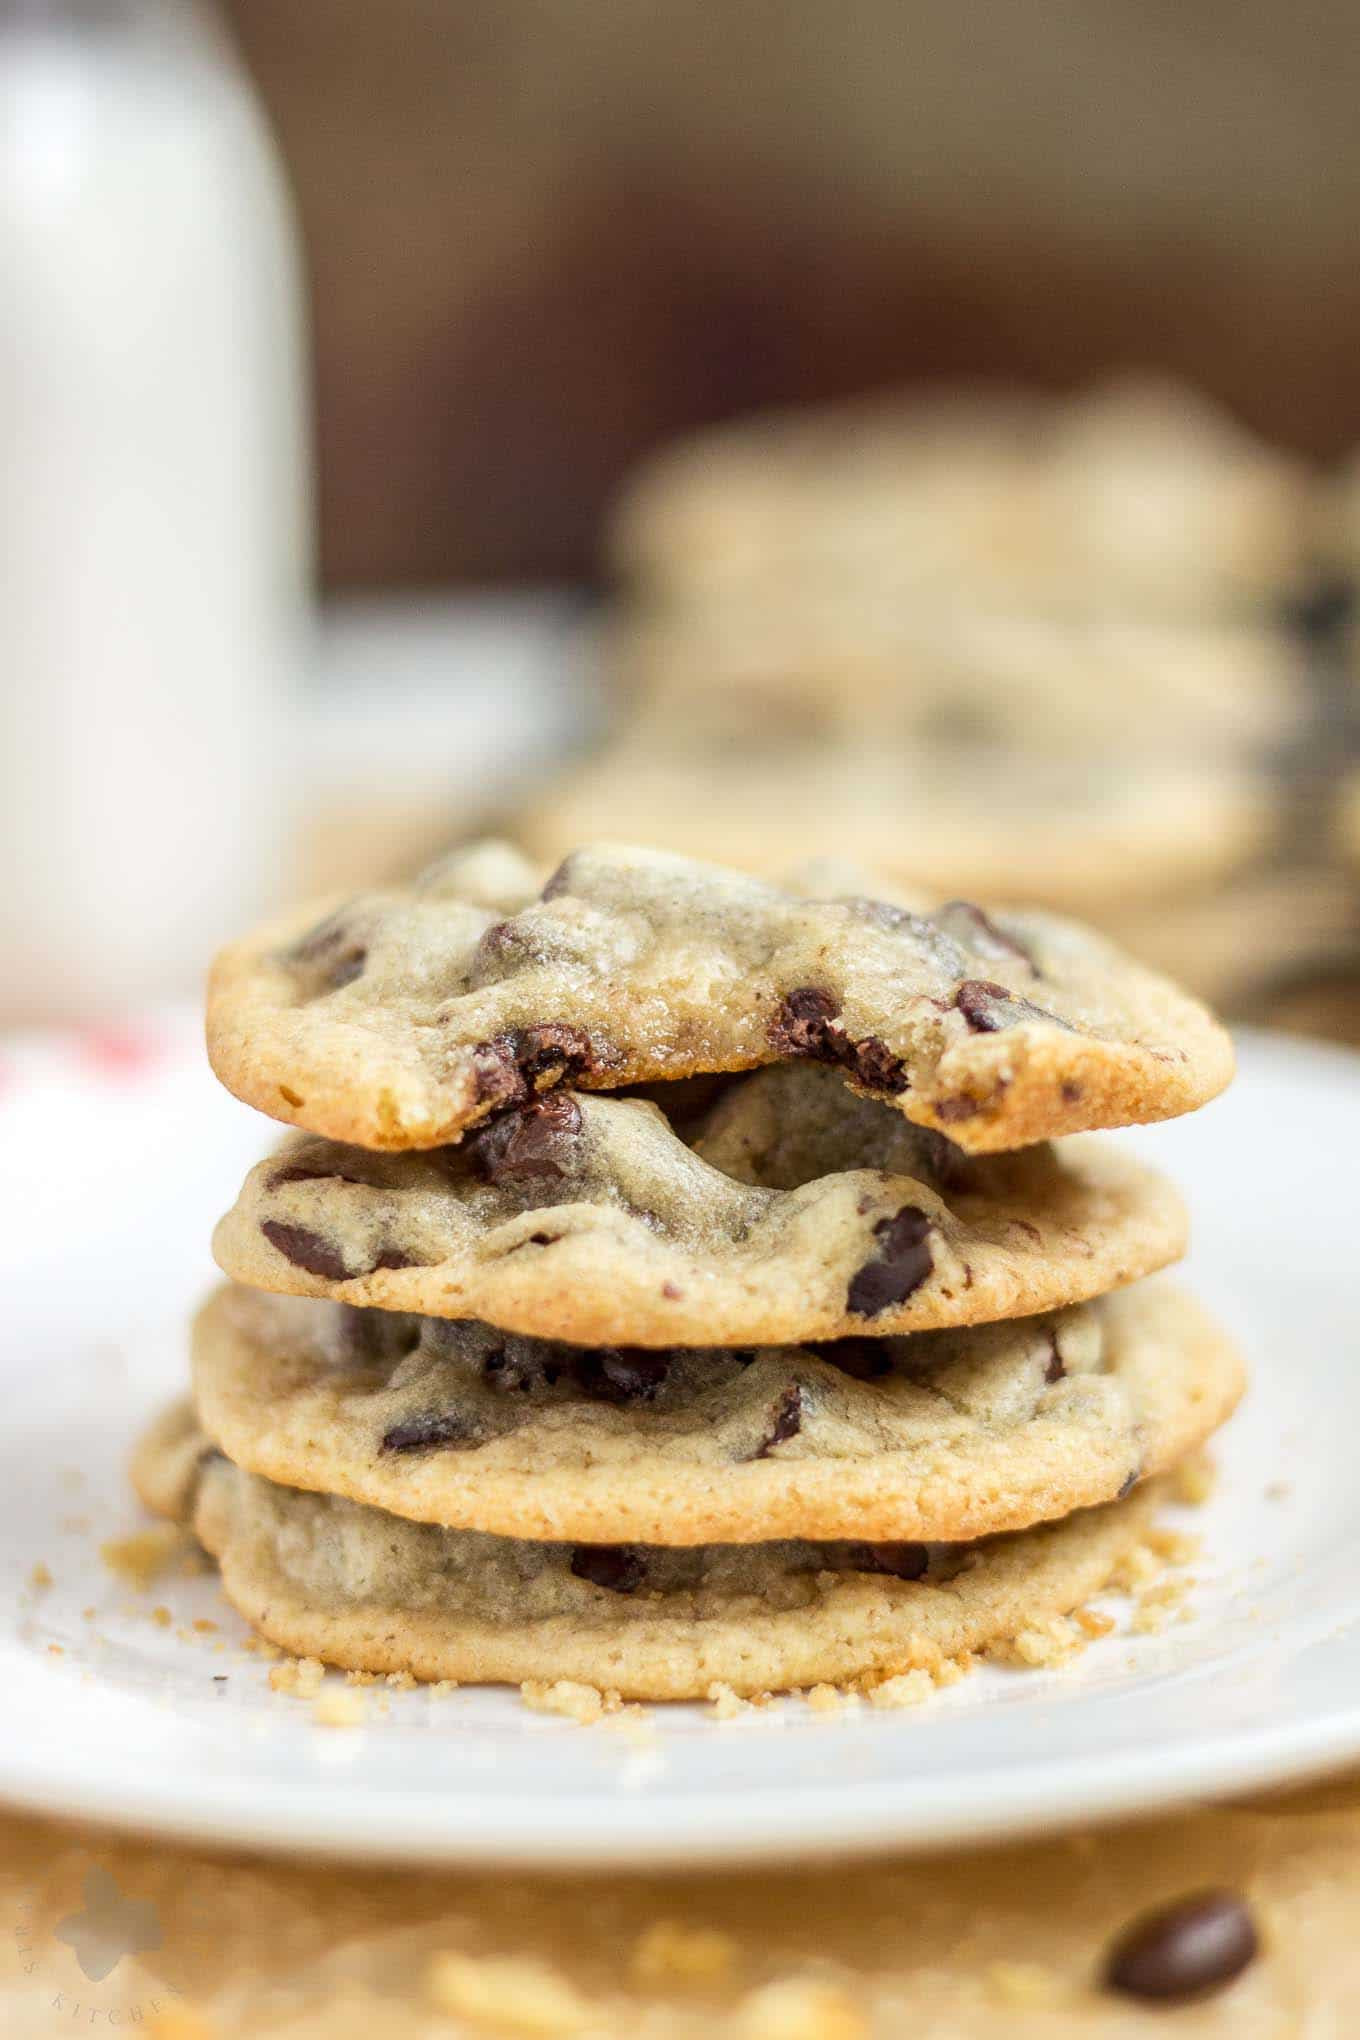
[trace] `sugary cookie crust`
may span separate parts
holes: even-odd
[[[503,1108],[567,1081],[589,1090],[806,1058],[835,1065],[857,1089],[892,1100],[912,1121],[941,1130],[968,1152],[985,1153],[1085,1129],[1175,1116],[1211,1098],[1231,1077],[1231,1043],[1205,1008],[1081,928],[1036,913],[990,917],[958,904],[926,920],[879,899],[814,900],[714,867],[654,852],[603,846],[569,856],[534,902],[508,917],[470,897],[456,858],[408,892],[364,895],[316,925],[311,911],[270,927],[220,956],[209,984],[208,1043],[216,1074],[249,1104],[309,1130],[377,1149],[439,1146]]]
[[[1109,1500],[1180,1459],[1227,1418],[1243,1387],[1242,1361],[1233,1345],[1192,1300],[1157,1282],[1046,1318],[891,1340],[738,1350],[575,1348],[518,1338],[481,1325],[424,1320],[225,1288],[200,1313],[193,1339],[195,1396],[202,1428],[236,1463],[277,1483],[335,1493],[400,1516],[513,1537],[663,1544],[752,1543],[785,1536],[959,1541],[1024,1526]]]
[[[425,1154],[381,1155],[304,1135],[255,1168],[213,1241],[223,1271],[251,1287],[449,1317],[476,1317],[518,1332],[577,1341],[670,1345],[764,1344],[896,1332],[1030,1314],[1100,1294],[1165,1266],[1185,1249],[1186,1214],[1171,1184],[1109,1143],[1090,1137],[975,1158],[881,1103],[852,1096],[833,1070],[788,1063],[730,1079],[688,1119],[689,1087],[677,1085],[669,1119],[656,1102],[560,1090],[502,1115],[455,1146]]]
[[[270,1641],[291,1652],[355,1670],[475,1684],[571,1679],[641,1700],[701,1699],[717,1684],[742,1694],[887,1677],[996,1645],[1078,1606],[1103,1588],[1141,1539],[1161,1494],[1154,1484],[1102,1510],[965,1551],[920,1553],[918,1578],[857,1570],[864,1547],[830,1553],[802,1544],[632,1554],[638,1575],[604,1572],[585,1548],[499,1539],[402,1522],[342,1500],[296,1493],[241,1473],[224,1460],[209,1458],[203,1465],[193,1509],[194,1532],[219,1561],[227,1597]]]

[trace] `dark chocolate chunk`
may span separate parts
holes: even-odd
[[[829,1048],[828,1030],[839,1014],[839,1004],[827,990],[815,987],[801,987],[790,992],[783,1000],[778,1013],[768,1030],[772,1044],[784,1054],[818,1060],[837,1060]]]
[[[494,1107],[522,1103],[527,1096],[527,1087],[523,1076],[516,1063],[514,1045],[510,1037],[502,1036],[475,1045],[471,1052],[477,1101]]]
[[[798,1434],[802,1426],[803,1405],[801,1387],[795,1383],[783,1391],[771,1410],[769,1428],[764,1439],[752,1456],[757,1459],[768,1457],[773,1449]]]
[[[1284,628],[1312,651],[1328,652],[1341,647],[1355,620],[1358,593],[1353,582],[1339,574],[1319,574],[1314,580],[1287,598],[1281,606]]]
[[[288,1184],[315,1181],[330,1181],[371,1188],[362,1177],[332,1167],[318,1166],[299,1161],[282,1164],[269,1175],[266,1188],[274,1189]]]
[[[1182,2003],[1217,1992],[1243,1972],[1259,1952],[1259,1940],[1252,1914],[1240,1895],[1224,1888],[1199,1892],[1139,1917],[1117,1937],[1107,1956],[1103,1979],[1108,1990],[1146,2001]]]
[[[358,1278],[379,1270],[395,1270],[420,1265],[401,1248],[383,1246],[365,1266],[351,1267],[346,1261],[338,1244],[312,1228],[275,1220],[264,1220],[259,1229],[275,1248],[294,1265],[329,1281],[344,1281]]]
[[[337,1243],[309,1227],[272,1220],[264,1220],[260,1229],[267,1240],[293,1265],[329,1281],[342,1281],[350,1279],[352,1274]]]
[[[1015,958],[1037,972],[1037,967],[1031,953],[1019,940],[1002,929],[975,903],[956,899],[940,907],[928,918],[932,924],[975,953],[996,960]]]
[[[847,1559],[848,1569],[892,1576],[909,1581],[921,1579],[928,1569],[929,1553],[925,1544],[901,1542],[853,1543]]]
[[[565,1177],[573,1173],[577,1162],[582,1115],[575,1096],[558,1090],[495,1119],[470,1137],[467,1145],[479,1174],[487,1181],[497,1184]]]
[[[647,1567],[644,1553],[636,1547],[579,1544],[573,1547],[570,1566],[573,1575],[609,1591],[620,1593],[632,1593],[645,1581]]]
[[[868,1089],[896,1096],[907,1088],[909,1080],[905,1065],[878,1037],[868,1036],[855,1043],[847,1042],[844,1066],[856,1080]]]
[[[342,907],[326,918],[286,952],[286,962],[308,981],[308,991],[312,996],[341,989],[361,975],[367,960],[367,945],[353,929],[350,907]]]
[[[1050,1353],[1046,1364],[1044,1377],[1046,1384],[1052,1384],[1065,1377],[1065,1369],[1060,1350],[1056,1331],[1050,1326],[1047,1333],[1050,1349]]]
[[[890,1370],[891,1362],[882,1341],[869,1338],[847,1337],[815,1348],[821,1357],[855,1380],[865,1381],[880,1378]]]
[[[1070,1029],[1069,1024],[1057,1016],[1010,992],[1007,987],[989,981],[968,979],[957,987],[954,1003],[974,1032],[996,1032],[1008,1027],[1026,1022],[1040,1021]]]
[[[909,1080],[905,1065],[877,1036],[852,1041],[839,1021],[839,1004],[824,988],[801,987],[787,994],[768,1030],[771,1044],[784,1055],[815,1060],[841,1068],[867,1088],[895,1095],[906,1089]]]
[[[531,1086],[538,1086],[546,1080],[554,1083],[565,1077],[587,1073],[595,1067],[595,1056],[589,1036],[579,1027],[563,1022],[547,1022],[523,1030],[515,1037],[515,1060]]]
[[[874,1225],[874,1233],[881,1243],[877,1255],[859,1269],[851,1279],[847,1293],[847,1309],[857,1314],[871,1317],[905,1301],[927,1278],[933,1266],[930,1219],[919,1207],[909,1205]]]
[[[671,1361],[666,1353],[647,1349],[605,1347],[582,1350],[575,1359],[577,1377],[583,1392],[598,1400],[626,1404],[651,1401],[667,1378]]]
[[[1142,1476],[1142,1467],[1135,1467],[1126,1475],[1117,1492],[1116,1499],[1123,1499],[1137,1486]]]
[[[380,1450],[385,1453],[401,1453],[451,1445],[463,1445],[472,1442],[473,1435],[465,1419],[448,1412],[429,1412],[393,1425],[383,1435]]]

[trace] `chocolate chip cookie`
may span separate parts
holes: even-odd
[[[211,1449],[182,1411],[139,1454],[138,1475],[145,1500],[187,1520],[220,1565],[226,1596],[265,1636],[285,1649],[356,1670],[483,1683],[571,1679],[647,1701],[702,1698],[717,1682],[747,1694],[827,1682],[876,1680],[994,1646],[1077,1606],[1102,1589],[1141,1539],[1158,1499],[1156,1482],[1112,1504],[1045,1527],[968,1546],[797,1539],[679,1549],[506,1538],[412,1522],[334,1496],[299,1492],[242,1472]],[[192,1480],[161,1472],[162,1436],[176,1465],[196,1453]]]
[[[833,1066],[860,1092],[883,1099],[975,1154],[1087,1129],[1174,1116],[1211,1098],[1231,1077],[1231,1044],[1206,1009],[1085,930],[1043,914],[993,914],[959,901],[921,916],[880,897],[812,898],[714,866],[649,851],[605,846],[572,854],[515,912],[518,888],[492,906],[470,895],[457,857],[407,891],[366,894],[321,917],[296,915],[227,950],[215,965],[209,994],[208,1039],[213,1068],[232,1091],[276,1118],[377,1150],[440,1146],[501,1111],[566,1083],[593,1090],[804,1058]]]
[[[193,1336],[194,1391],[203,1428],[234,1462],[282,1484],[337,1493],[399,1515],[510,1536],[685,1544],[792,1536],[973,1539],[1111,1499],[1178,1460],[1225,1420],[1242,1390],[1242,1360],[1222,1331],[1180,1292],[1154,1282],[1067,1311],[987,1326],[817,1345],[674,1349],[577,1346],[507,1334],[481,1323],[423,1318],[224,1288],[204,1307]]]
[[[237,1281],[261,1288],[448,1317],[473,1316],[519,1332],[579,1341],[669,1345],[784,1342],[892,1332],[1026,1314],[1100,1294],[1166,1266],[1185,1250],[1186,1215],[1169,1182],[1094,1136],[977,1158],[883,1104],[851,1094],[832,1069],[786,1063],[725,1080],[696,1114],[686,1085],[656,1087],[655,1100],[558,1089],[497,1115],[450,1148],[391,1156],[302,1135],[255,1169],[213,1239],[218,1263]]]

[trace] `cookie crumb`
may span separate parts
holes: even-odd
[[[814,1713],[830,1715],[840,1713],[859,1704],[859,1696],[854,1691],[826,1683],[820,1683],[811,1687],[805,1695],[806,1705]]]
[[[706,1696],[711,1705],[709,1710],[711,1718],[724,1722],[738,1719],[749,1715],[755,1711],[755,1701],[744,1698],[725,1682],[715,1682],[708,1687]]]
[[[1053,2008],[1060,1993],[1060,1983],[1053,1971],[1039,1963],[1027,1961],[997,1961],[987,1965],[986,1978],[989,1996],[999,2004],[1015,2010],[1036,2010]]]
[[[381,1675],[371,1671],[359,1669],[352,1669],[345,1672],[344,1681],[346,1685],[354,1687],[365,1687],[375,1685],[380,1681]]]
[[[333,1728],[347,1728],[360,1726],[367,1718],[368,1710],[367,1701],[360,1691],[342,1686],[324,1685],[316,1697],[312,1707],[312,1718],[318,1725]]]
[[[527,1958],[474,1957],[453,1952],[434,1955],[426,1969],[426,1994],[441,2011],[504,2032],[553,2040],[552,2036],[574,2034],[595,2021],[594,2009],[566,1979],[543,1963]]]
[[[1172,1615],[1184,1612],[1183,1604],[1194,1583],[1192,1578],[1184,1576],[1157,1581],[1139,1593],[1129,1627],[1132,1634],[1159,1634]]]
[[[606,1710],[606,1696],[597,1688],[576,1680],[560,1679],[556,1681],[524,1681],[519,1689],[524,1703],[534,1711],[561,1715],[584,1726],[598,1722]]]
[[[1100,1611],[1087,1608],[1075,1611],[1072,1618],[1088,1638],[1097,1639],[1110,1634],[1116,1627],[1113,1617]]]
[[[642,1986],[656,1988],[677,1985],[700,1988],[713,1987],[728,1983],[735,1973],[739,1957],[738,1943],[728,1934],[709,1928],[691,1928],[670,1920],[659,1920],[643,1932],[634,1948],[630,1967],[634,1980]]]
[[[392,1671],[385,1675],[383,1683],[389,1688],[396,1690],[412,1690],[419,1683],[411,1672],[406,1670]]]
[[[1164,1563],[1146,1542],[1139,1542],[1122,1556],[1112,1571],[1108,1585],[1115,1591],[1133,1593],[1155,1580],[1164,1568]]]
[[[867,1697],[871,1707],[882,1710],[903,1709],[919,1705],[931,1698],[936,1690],[936,1683],[927,1670],[918,1668],[887,1678],[868,1688]]]
[[[52,1572],[44,1562],[38,1561],[33,1567],[29,1577],[29,1584],[36,1591],[44,1591],[54,1584]]]
[[[1202,1553],[1203,1541],[1201,1537],[1176,1531],[1171,1529],[1154,1527],[1147,1532],[1144,1540],[1148,1548],[1171,1565],[1178,1566],[1190,1563]]]
[[[1077,1625],[1068,1616],[1056,1615],[1023,1628],[1011,1640],[998,1642],[988,1653],[995,1662],[1039,1669],[1053,1669],[1066,1663],[1086,1648],[1086,1639]]]
[[[867,2019],[844,1992],[832,1986],[790,1978],[763,1986],[746,1995],[737,2009],[733,2030],[738,2040],[868,2040],[870,2030]]]
[[[441,1679],[430,1684],[427,1690],[432,1697],[443,1698],[458,1690],[460,1682],[452,1679]]]
[[[298,1659],[284,1658],[273,1666],[268,1675],[268,1683],[273,1691],[303,1698],[313,1698],[319,1693],[325,1677],[325,1666],[318,1658],[303,1657]]]
[[[171,1610],[163,1604],[159,1604],[151,1610],[151,1619],[159,1627],[167,1629],[172,1626],[173,1618]]]
[[[192,1624],[193,1631],[202,1635],[209,1635],[217,1632],[219,1627],[217,1622],[209,1618],[196,1618]]]
[[[145,1591],[181,1551],[184,1535],[177,1525],[161,1524],[122,1538],[107,1540],[99,1548],[100,1558],[108,1569],[140,1591]]]

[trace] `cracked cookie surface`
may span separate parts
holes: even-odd
[[[1160,1496],[1155,1482],[1104,1508],[1084,1511],[1063,1522],[966,1547],[779,1541],[673,1550],[525,1541],[408,1522],[346,1500],[299,1492],[244,1473],[212,1451],[181,1407],[155,1426],[138,1456],[138,1482],[148,1504],[187,1521],[218,1560],[227,1597],[266,1637],[286,1650],[356,1670],[481,1683],[574,1679],[636,1699],[701,1699],[717,1681],[743,1694],[890,1676],[1007,1641],[1034,1624],[1067,1612],[1101,1590],[1142,1537]],[[197,1474],[189,1483],[161,1471],[164,1455],[177,1464],[197,1449]]]
[[[247,1103],[308,1130],[380,1150],[440,1146],[503,1109],[564,1083],[595,1090],[801,1058],[829,1063],[851,1083],[976,1153],[1010,1148],[1067,1132],[1174,1116],[1207,1101],[1232,1075],[1231,1043],[1203,1006],[1082,928],[1036,912],[995,915],[958,901],[924,916],[877,897],[815,898],[665,853],[603,845],[571,854],[538,893],[530,866],[485,848],[449,859],[409,890],[363,895],[321,919],[297,914],[222,953],[209,989],[208,1044],[215,1073]]]
[[[203,1428],[233,1461],[278,1483],[336,1494],[414,1519],[514,1536],[680,1544],[786,1537],[960,1540],[1017,1528],[1111,1499],[1177,1460],[1226,1419],[1243,1386],[1238,1352],[1195,1303],[1157,1282],[1059,1313],[969,1329],[801,1346],[672,1349],[568,1346],[455,1322],[224,1288],[202,1310],[193,1335],[194,1392]]]
[[[1166,1266],[1186,1245],[1185,1211],[1172,1185],[1110,1142],[1086,1137],[976,1158],[882,1103],[852,1095],[831,1069],[792,1062],[714,1082],[712,1097],[695,1101],[693,1085],[657,1086],[649,1099],[558,1090],[494,1118],[454,1147],[387,1156],[303,1135],[255,1168],[213,1240],[223,1271],[248,1286],[448,1317],[473,1317],[535,1336],[648,1344],[766,1343],[902,1331],[1033,1313],[1098,1295]]]

